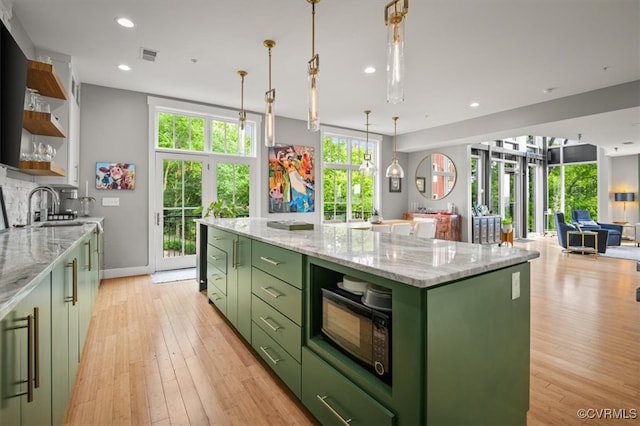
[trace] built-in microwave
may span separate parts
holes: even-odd
[[[368,307],[362,303],[361,296],[335,288],[322,288],[322,326],[321,330],[325,337],[333,344],[361,363],[364,367],[372,371],[387,383],[391,383],[391,313]]]

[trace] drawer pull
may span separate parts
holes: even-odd
[[[275,266],[277,266],[283,263],[275,260],[273,260],[267,257],[261,256],[260,259]]]
[[[281,328],[283,328],[276,323],[276,326],[273,325],[268,321],[272,319],[268,317],[266,318],[262,317],[259,317],[265,324],[275,332]]]
[[[274,365],[278,365],[276,364],[281,360],[279,359],[275,359],[266,351],[270,348],[268,347],[266,347],[260,346],[261,351],[265,354]]]
[[[277,298],[281,296],[282,295],[269,290],[270,287],[268,287],[266,288],[261,286],[260,288],[266,293],[272,297],[277,299]]]
[[[211,280],[212,279],[216,281],[218,281],[222,279],[222,276],[221,276],[217,274],[212,274],[211,276]]]
[[[222,299],[217,293],[212,293],[212,298],[213,296],[214,301],[218,301]]]
[[[213,236],[212,234],[211,238],[216,241],[218,241],[222,239],[222,238],[218,236]]]
[[[318,395],[316,395],[317,399],[339,420],[343,425],[348,426],[352,420],[353,419],[346,419],[346,420],[326,401],[327,395],[322,396]]]
[[[221,260],[221,259],[215,256],[211,255],[210,254],[209,258],[214,261],[217,261]]]

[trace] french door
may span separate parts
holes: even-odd
[[[194,267],[196,260],[196,224],[194,220],[202,216],[197,210],[207,202],[202,196],[208,192],[205,186],[207,180],[207,156],[175,153],[156,152],[156,182],[155,186],[156,194],[154,238],[155,256],[155,270],[176,269]]]

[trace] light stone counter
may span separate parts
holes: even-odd
[[[539,257],[539,252],[494,245],[483,245],[388,234],[332,225],[315,225],[315,230],[293,231],[281,230],[267,227],[267,223],[270,219],[258,218],[221,219],[205,218],[197,222],[233,232],[244,236],[369,273],[420,288],[424,288],[525,262]]]
[[[14,228],[0,234],[0,320],[13,309],[13,307],[39,283],[40,279],[50,272],[56,262],[78,246],[84,238],[92,232],[97,226],[95,222],[102,222],[103,218],[92,217],[94,218],[78,218],[77,221],[85,224],[77,226],[40,227],[40,224],[22,228]]]

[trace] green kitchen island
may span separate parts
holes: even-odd
[[[210,301],[322,424],[372,425],[525,424],[529,401],[530,301],[530,260],[539,257],[538,252],[512,248],[392,235],[331,225],[316,225],[315,229],[290,231],[270,228],[264,218],[220,219],[198,219],[198,263],[199,279]],[[385,381],[329,341],[322,333],[322,289],[335,287],[347,275],[391,290],[391,380]]]

